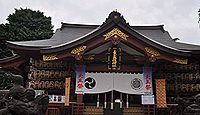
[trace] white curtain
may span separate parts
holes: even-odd
[[[100,93],[108,92],[112,90],[113,90],[113,76],[111,74],[103,73],[86,73],[85,77],[85,81],[87,78],[93,78],[95,80],[95,84],[96,83],[94,88],[90,89],[89,89],[85,87],[84,88],[84,93],[91,93],[89,94]],[[86,86],[87,83],[85,82],[84,86]]]
[[[136,74],[118,73],[86,73],[85,76],[84,93],[94,94],[97,93],[103,93],[114,90],[124,93],[129,94],[144,94],[145,90],[144,85],[145,87],[143,76],[143,74]],[[86,87],[86,83],[88,86],[87,78],[93,78],[91,79],[95,80],[95,86],[93,85],[94,87],[88,88]],[[94,82],[93,80],[92,82]]]
[[[130,74],[116,73],[118,74],[113,74],[114,76],[114,90],[124,93],[129,94],[144,94],[144,85],[143,74]]]

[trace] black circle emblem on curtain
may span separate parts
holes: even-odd
[[[142,80],[138,78],[134,78],[131,82],[131,87],[136,90],[140,89],[141,88],[143,84]]]
[[[85,79],[84,84],[87,89],[93,89],[95,87],[96,83],[95,79],[90,77],[89,77]]]

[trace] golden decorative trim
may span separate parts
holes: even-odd
[[[145,47],[146,52],[152,55],[153,56],[160,56],[160,53],[156,50],[150,47]]]
[[[95,59],[95,55],[90,55],[85,59],[88,60],[94,60]]]
[[[181,64],[188,64],[188,59],[184,59],[176,58],[175,59],[173,62]]]
[[[88,47],[86,46],[81,46],[76,48],[75,48],[70,52],[73,54],[78,54],[79,56],[80,52],[82,52]]]
[[[127,41],[127,39],[129,36],[124,33],[117,28],[114,28],[114,29],[107,33],[108,34],[102,35],[105,37],[105,41],[106,40],[115,35],[116,35],[120,36],[123,40]]]
[[[55,56],[57,55],[43,55],[43,61],[49,61],[59,59]]]

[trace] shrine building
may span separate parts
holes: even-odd
[[[200,92],[200,75],[199,71],[200,57],[200,46],[178,42],[170,36],[169,32],[164,29],[164,25],[146,26],[135,26],[128,23],[119,12],[113,10],[101,25],[92,25],[78,24],[62,23],[61,28],[58,28],[55,33],[50,39],[30,41],[23,41],[15,42],[7,41],[8,47],[13,51],[14,55],[10,57],[0,60],[0,68],[20,74],[24,77],[25,83],[25,87],[33,88],[38,93],[45,93],[49,95],[49,105],[47,114],[62,115],[66,114],[81,115],[89,115],[93,114],[104,115],[128,115],[132,114],[136,115],[152,115],[161,113],[172,112],[178,105],[176,100],[180,97],[192,102],[192,97]]]

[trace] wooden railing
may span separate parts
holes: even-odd
[[[123,115],[155,115],[155,107],[153,106],[142,106],[140,107],[135,107],[123,108]]]
[[[155,115],[155,106],[153,105],[143,105],[142,110],[143,108],[144,115]]]
[[[84,105],[83,103],[78,103],[80,104],[73,102],[69,104],[71,105],[69,106],[64,106],[64,104],[62,103],[51,103],[48,105],[48,109],[46,113],[46,115],[83,115]]]
[[[128,108],[123,108],[123,115],[143,115],[144,111],[143,111],[142,107],[130,107]]]
[[[93,105],[93,106],[86,105],[88,106],[86,106],[82,103],[70,103],[70,106],[64,106],[64,104],[49,104],[49,105],[46,115],[103,115],[104,113],[104,111],[103,106],[98,107]],[[124,107],[123,110],[123,115],[155,115],[155,107],[153,106],[138,106],[136,107],[130,107],[128,108]]]
[[[72,115],[83,115],[84,109],[84,104],[82,103],[73,103],[72,106]]]
[[[48,108],[46,115],[60,115],[60,109],[58,108]]]
[[[84,109],[84,114],[82,115],[103,115],[103,107],[89,106],[85,106]]]

